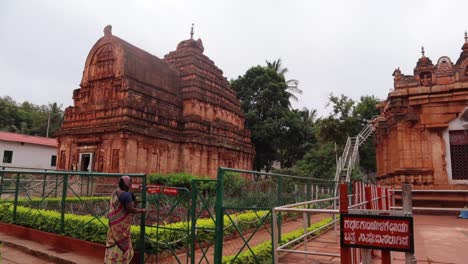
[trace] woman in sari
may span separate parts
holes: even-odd
[[[108,215],[109,221],[109,227],[107,235],[105,256],[104,263],[109,264],[128,264],[132,260],[133,254],[133,250],[131,240],[131,234],[130,229],[132,221],[132,215],[138,213],[145,213],[147,209],[142,209],[134,207],[135,197],[129,190],[131,185],[131,178],[128,176],[122,176],[119,180],[119,188],[113,192],[111,196],[110,207]]]

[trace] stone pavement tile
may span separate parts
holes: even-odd
[[[42,264],[57,263],[36,256],[25,253],[18,249],[4,245],[3,245],[0,250],[2,254],[2,258],[3,258],[1,262],[3,264],[22,264],[27,263]]]
[[[3,257],[12,263],[38,263],[42,264],[49,263],[76,264],[74,263],[93,264],[101,264],[103,260],[77,254],[73,252],[64,252],[60,250],[52,248],[50,246],[39,243],[0,233],[0,239],[3,243],[2,255],[6,256],[8,257]],[[36,261],[24,261],[23,258],[32,258]],[[13,262],[19,260],[21,262]],[[44,262],[40,261],[44,260]]]
[[[312,255],[307,256],[307,262],[305,258],[305,256],[301,254],[289,253],[286,258],[280,257],[279,262],[282,263],[331,263],[332,258],[334,257],[326,256],[310,256]]]
[[[415,215],[414,218],[415,253],[418,263],[445,264],[461,264],[468,263],[468,220],[462,219],[458,219],[453,216]],[[332,248],[335,253],[339,252],[339,239],[336,244],[327,243],[335,241],[334,231],[330,230],[313,241],[308,241],[308,248],[315,251],[330,252]],[[400,252],[392,252],[392,263],[404,263],[405,254]],[[290,254],[282,256],[282,263],[288,263]],[[373,263],[380,263],[380,257],[373,258]],[[339,262],[340,258],[332,258],[332,261]],[[304,245],[298,245],[296,249],[302,249]],[[298,262],[300,258],[294,257]],[[304,263],[303,261],[298,263]]]

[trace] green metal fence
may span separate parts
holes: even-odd
[[[188,263],[190,258],[190,227],[191,193],[189,189],[185,188],[148,185],[146,207],[151,210],[147,215],[145,225],[146,236],[145,237],[145,258],[144,263]]]
[[[216,234],[215,226],[216,226],[215,204],[216,200],[217,182],[216,180],[192,180],[191,187],[192,185],[191,230],[191,264],[208,263],[212,263],[212,253],[214,249]]]
[[[282,205],[322,198],[332,197],[335,186],[334,181],[289,175],[242,170],[226,168],[219,168],[218,177],[216,206],[216,219],[223,219],[223,221],[216,221],[216,239],[213,263],[222,263],[224,257],[225,262],[241,263],[247,260],[256,263],[273,263],[273,250],[267,254],[259,248],[266,248],[265,243],[272,242],[272,221],[277,221],[280,228],[279,236],[280,240],[282,235],[281,226],[285,233],[295,230],[295,221],[300,215],[288,214],[278,215],[278,219],[272,219],[272,208]],[[332,203],[324,206],[333,207]],[[232,232],[225,232],[229,227]]]
[[[147,215],[134,215],[132,231],[133,244],[139,253],[139,263],[220,263],[225,262],[241,263],[246,256],[254,263],[273,263],[273,253],[259,253],[258,247],[265,243],[272,241],[272,222],[276,220],[280,228],[279,237],[295,229],[294,222],[300,215],[288,214],[279,214],[277,219],[272,219],[272,208],[280,205],[325,198],[333,196],[335,182],[305,177],[225,168],[219,168],[217,180],[193,180],[189,188],[147,185],[145,174],[129,174],[138,188],[134,190],[142,206],[151,210]],[[110,194],[117,186],[118,178],[125,174],[92,173],[69,171],[0,170],[0,221],[29,226],[34,228],[103,244],[108,226],[106,215],[108,211]]]
[[[122,174],[64,171],[29,170],[21,169],[10,170],[6,168],[0,171],[0,221],[15,224],[27,226],[40,230],[59,234],[93,242],[104,244],[108,226],[107,213],[109,209],[110,194],[117,188],[118,180],[122,175],[129,175],[134,183],[141,183],[146,189],[146,174]],[[140,229],[133,236],[134,245],[141,253],[144,246],[145,216],[133,219],[133,225]],[[146,201],[145,192],[138,198],[142,201]],[[143,259],[143,254],[140,255],[140,263]]]

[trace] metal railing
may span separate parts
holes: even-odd
[[[271,213],[274,207],[300,202],[331,197],[335,186],[335,181],[300,176],[225,168],[218,168],[218,184],[216,208],[216,219],[222,219],[227,218],[226,224],[231,226],[242,241],[235,243],[230,243],[228,248],[223,246],[224,235],[222,231],[225,227],[223,221],[216,221],[216,234],[214,263],[221,263],[223,256],[230,256],[232,261],[239,263],[241,255],[249,254],[254,263],[262,263],[266,260],[258,260],[258,253],[253,249],[261,243],[273,241],[273,226],[269,223],[276,223],[277,227],[275,231],[281,234],[283,229],[288,223],[287,217],[295,219],[298,215],[293,213],[284,214],[285,219],[277,216],[273,217]],[[235,220],[236,214],[242,212],[249,212],[253,214],[261,214],[247,233],[240,230],[240,225]],[[243,180],[239,189],[235,188],[233,173],[241,173]],[[268,259],[273,259],[273,248],[271,254]],[[306,223],[310,224],[310,219],[305,219]]]
[[[325,256],[340,257],[340,254],[319,252],[315,251],[308,251],[307,243],[309,238],[310,237],[317,232],[334,225],[336,230],[336,223],[340,220],[334,217],[340,212],[336,207],[336,201],[339,201],[339,197],[333,197],[322,199],[309,201],[286,205],[273,208],[272,212],[273,226],[273,241],[274,263],[279,263],[279,252],[292,253],[296,253],[305,255],[305,259],[307,255],[318,255]],[[281,239],[281,234],[279,233],[278,224],[274,219],[278,219],[278,213],[282,212],[294,212],[303,214],[303,226],[304,234],[282,245],[278,245]],[[321,227],[308,231],[308,216],[313,213],[327,213],[333,215],[333,221]],[[307,206],[311,207],[318,204],[324,203],[325,202],[333,202],[333,209],[325,208],[304,208]],[[304,250],[292,249],[288,248],[298,242],[303,242],[304,246]],[[349,195],[350,200],[353,195]]]
[[[272,219],[277,219],[278,214],[282,212],[294,212],[303,214],[303,227],[304,233],[299,237],[284,244],[280,245],[281,235],[278,231],[279,230],[277,221],[273,221],[273,243],[274,263],[279,263],[279,253],[295,253],[304,255],[304,263],[308,263],[307,255],[311,255],[335,257],[341,257],[340,253],[336,253],[312,251],[308,251],[308,242],[311,237],[319,231],[326,229],[334,225],[334,230],[336,234],[335,239],[338,235],[338,231],[336,223],[340,220],[334,216],[341,213],[337,208],[337,202],[339,202],[340,196],[330,197],[330,198],[314,200],[275,207],[272,211]],[[348,195],[348,209],[359,211],[358,209],[364,209],[369,205],[378,207],[377,202],[380,200],[387,200],[387,193],[383,193],[381,197],[378,196],[366,201],[361,194],[352,194]],[[306,220],[312,213],[325,213],[333,215],[333,220],[328,224],[312,230],[308,230],[308,224]],[[306,206],[311,207],[325,202],[333,202],[333,208],[305,208]],[[289,248],[299,242],[303,242],[303,250]],[[352,204],[353,199],[357,196],[363,200],[363,201]],[[375,192],[373,195],[377,195]],[[388,208],[393,208],[389,206]]]
[[[413,206],[412,208],[413,210],[424,211],[439,211],[456,212],[460,212],[466,210],[468,210],[468,208],[464,208],[458,207],[460,208],[436,207],[429,207]],[[462,193],[468,195],[468,190],[441,190],[421,189],[417,189],[415,190],[411,190],[412,193]],[[400,206],[391,206],[390,209],[393,210],[401,210],[404,208]],[[400,193],[403,191],[400,189],[393,189],[392,192],[396,193]],[[395,199],[395,196],[393,196],[393,199]],[[395,204],[395,202],[392,203]]]

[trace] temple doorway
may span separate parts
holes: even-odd
[[[93,159],[92,160],[93,154],[94,153],[80,153],[80,158],[79,165],[80,171],[92,171]]]

